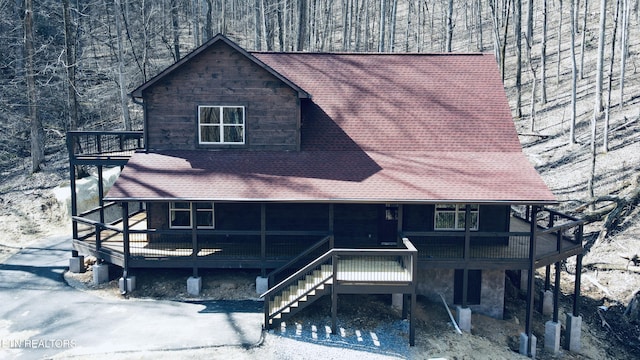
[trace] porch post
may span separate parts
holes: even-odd
[[[462,308],[468,308],[468,262],[470,255],[471,219],[470,221],[471,213],[471,207],[468,203],[465,207],[465,232],[464,257],[465,265],[463,271],[462,297]]]
[[[331,292],[332,303],[331,308],[332,321],[332,325],[331,329],[333,334],[337,334],[337,313],[338,299],[337,286],[338,288],[337,270],[338,256],[334,254],[332,257],[332,262],[333,282]]]
[[[104,203],[103,199],[104,195],[103,178],[103,168],[102,164],[97,166],[98,170],[98,197],[100,212],[99,210],[100,218],[100,223],[105,223],[104,210]]]
[[[560,287],[561,271],[560,262],[556,262],[554,266],[555,270],[555,285],[554,290],[553,313],[553,322],[558,322],[559,312],[559,303]]]
[[[198,246],[198,242],[197,219],[197,208],[196,203],[190,201],[191,212],[192,234],[192,255],[191,253],[192,260],[193,278],[198,278],[197,256],[199,251]]]
[[[261,207],[261,264],[262,262],[261,270],[261,276],[264,277],[266,276],[266,204],[262,202]]]
[[[187,293],[191,295],[196,296],[200,295],[201,290],[202,286],[202,280],[198,273],[198,255],[199,251],[198,236],[197,213],[197,203],[193,202],[190,202],[191,213],[192,243],[192,252],[191,256],[192,260],[192,269],[193,271],[192,276],[187,279]]]
[[[78,216],[77,205],[76,182],[75,173],[76,164],[75,166],[75,160],[71,160],[70,169],[70,180],[71,200],[70,198],[71,204],[71,216]],[[78,239],[78,225],[76,221],[72,219],[72,231],[73,239]],[[70,156],[74,156],[71,154],[70,152]]]
[[[133,289],[129,289],[129,273],[130,244],[129,221],[129,210],[127,202],[122,202],[122,213],[123,235],[123,274],[120,283],[120,289],[122,294],[125,295],[128,291]]]
[[[535,347],[536,341],[532,332],[533,311],[534,299],[535,273],[535,255],[537,231],[537,225],[536,221],[538,210],[538,206],[532,205],[531,210],[530,237],[529,252],[528,277],[527,288],[527,303],[526,314],[525,333],[521,335],[520,353],[528,356],[535,357],[536,348]]]
[[[334,240],[335,242],[334,233],[334,204],[330,202],[329,206],[329,210],[328,216],[330,237],[329,241],[329,248],[332,249],[334,248]]]

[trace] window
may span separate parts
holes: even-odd
[[[435,208],[435,217],[434,228],[437,230],[465,230],[465,211],[466,205],[462,204],[437,204]],[[478,217],[479,209],[478,205],[471,205],[471,213],[470,226],[471,230],[478,230]]]
[[[232,106],[198,106],[199,140],[199,144],[245,144],[245,120],[244,107]]]
[[[169,222],[170,228],[179,229],[187,229],[192,227],[192,210],[195,206],[196,214],[196,224],[198,228],[214,228],[214,208],[213,203],[207,202],[200,203],[178,202],[171,202],[169,208]]]

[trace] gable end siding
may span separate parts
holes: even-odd
[[[152,150],[182,150],[231,148],[236,149],[296,151],[300,146],[300,103],[297,92],[280,80],[226,44],[222,42],[215,44],[174,71],[147,89],[143,91],[147,122],[148,148]],[[245,106],[245,145],[213,145],[207,146],[198,144],[198,105]]]

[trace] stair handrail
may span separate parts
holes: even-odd
[[[411,252],[413,258],[417,255],[418,251],[408,238],[403,238],[402,241],[406,249],[367,249],[345,248],[335,248],[331,249],[304,267],[294,273],[262,294],[260,298],[268,298],[271,294],[288,286],[295,281],[299,279],[301,275],[316,267],[335,255],[337,256],[344,255],[358,255],[364,252],[369,253],[391,254]],[[415,274],[413,267],[412,269],[412,279]],[[331,275],[335,277],[335,273]]]
[[[259,298],[265,298],[265,302],[270,298],[271,294],[284,288],[288,286],[299,279],[301,275],[306,273],[310,270],[327,261],[326,260],[331,258],[333,254],[336,249],[331,249],[313,261],[297,271],[262,294]]]
[[[320,240],[292,259],[284,265],[274,270],[265,276],[267,277],[269,286],[273,285],[274,279],[276,275],[290,268],[301,259],[319,248],[323,245],[329,243],[329,249],[333,248],[333,236],[334,235],[330,234]]]

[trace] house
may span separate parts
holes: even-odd
[[[528,300],[525,334],[530,340],[534,294],[533,275],[536,268],[547,267],[546,289],[551,291],[550,269],[555,263],[554,299],[558,299],[560,261],[582,254],[581,221],[547,208],[558,202],[522,152],[494,56],[486,54],[373,54],[248,52],[220,34],[133,91],[131,95],[144,109],[143,132],[69,132],[68,139],[73,187],[76,164],[103,167],[120,165],[124,169],[108,193],[100,190],[101,206],[83,213],[73,208],[74,248],[123,268],[123,291],[127,291],[130,269],[142,267],[184,267],[194,269],[187,286],[199,291],[198,268],[260,268],[265,286],[265,324],[268,328],[322,295],[332,295],[334,326],[339,293],[390,293],[410,314],[417,294],[439,299],[441,293],[449,304],[459,306],[458,317],[469,328],[470,310],[501,318],[503,312],[506,271],[522,272]],[[579,275],[577,271],[574,316],[578,317]],[[556,300],[553,323],[559,324]]]

